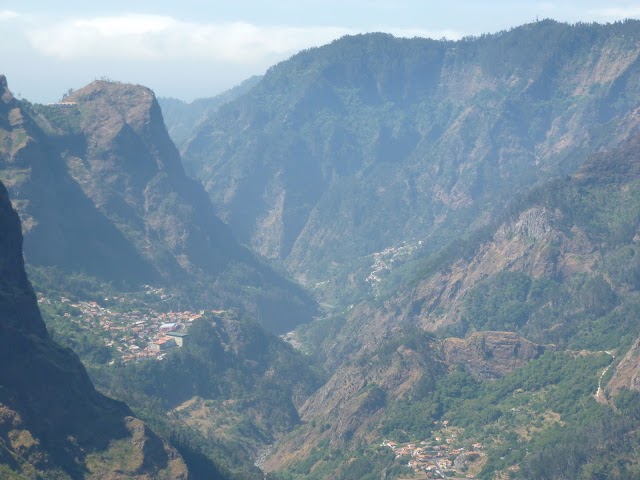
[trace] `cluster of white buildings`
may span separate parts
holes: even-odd
[[[400,444],[390,440],[385,440],[379,445],[393,450],[396,459],[409,457],[407,465],[416,472],[428,478],[447,478],[447,472],[454,472],[459,475],[458,467],[466,463],[468,459],[485,455],[479,451],[483,449],[483,444],[476,442],[468,448],[456,446],[456,435],[446,428],[449,422],[445,420],[441,424],[445,427],[431,439],[422,441],[418,444],[412,443]],[[465,478],[476,478],[471,474],[464,473]]]

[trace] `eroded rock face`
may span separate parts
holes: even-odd
[[[0,441],[5,447],[0,454],[0,461],[11,469],[31,477],[44,472],[66,478],[87,478],[116,479],[187,478],[187,469],[179,454],[139,420],[135,419],[127,406],[103,396],[95,390],[83,366],[74,354],[51,341],[38,309],[35,295],[25,273],[22,257],[22,236],[18,216],[11,206],[6,188],[0,184],[0,366]]]
[[[11,199],[20,216],[25,240],[25,256],[32,266],[54,266],[65,271],[80,272],[111,281],[128,279],[133,282],[159,280],[159,273],[143,257],[114,223],[109,220],[100,209],[100,204],[92,202],[83,189],[91,189],[93,183],[87,175],[74,179],[73,162],[83,156],[88,146],[78,125],[79,107],[48,108],[65,127],[55,126],[41,115],[34,114],[43,125],[38,125],[22,103],[15,99],[9,90],[5,78],[0,105],[0,136],[3,140],[0,150],[0,175],[11,195]]]
[[[465,315],[465,296],[484,281],[506,271],[523,273],[534,279],[563,279],[578,274],[589,274],[601,256],[592,242],[581,228],[567,226],[562,212],[537,205],[525,209],[498,227],[485,241],[478,244],[473,254],[466,258],[461,258],[418,281],[413,288],[400,291],[381,305],[375,306],[366,303],[356,306],[349,314],[345,327],[334,337],[326,358],[329,368],[355,356],[360,352],[375,349],[377,344],[404,326],[416,324],[426,331],[435,331],[460,325]]]
[[[71,155],[63,155],[71,174],[91,201],[126,236],[143,258],[165,277],[178,277],[191,273],[218,274],[229,261],[241,255],[242,249],[236,244],[226,226],[216,218],[200,185],[185,175],[179,154],[166,132],[160,108],[152,91],[144,86],[97,81],[71,94],[66,100],[77,103],[79,113],[78,126],[86,146]]]
[[[479,380],[490,380],[499,378],[525,365],[530,361],[540,356],[545,350],[544,346],[537,345],[512,332],[487,332],[475,333],[464,339],[450,338],[443,341],[443,350],[446,363],[452,368],[461,366]]]
[[[405,394],[425,375],[435,375],[446,370],[439,359],[439,350],[435,344],[429,343],[424,350],[415,350],[402,345],[389,355],[363,355],[358,361],[338,369],[324,385],[308,398],[300,409],[301,417],[304,425],[279,443],[277,450],[267,458],[265,465],[266,471],[276,471],[293,461],[302,459],[310,453],[318,442],[325,440],[339,448],[345,447],[352,439],[366,439],[370,441],[376,438],[373,432],[384,415],[387,403]]]
[[[615,372],[605,389],[605,396],[609,398],[614,397],[620,390],[627,389],[640,392],[640,337],[615,368]]]

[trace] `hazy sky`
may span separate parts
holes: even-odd
[[[13,93],[35,102],[50,102],[58,99],[70,88],[78,88],[100,77],[148,85],[160,96],[171,96],[188,100],[217,94],[254,74],[261,74],[270,66],[289,57],[301,49],[321,45],[347,34],[377,31],[389,32],[399,36],[424,36],[455,39],[464,36],[498,31],[545,18],[571,22],[609,22],[626,18],[640,18],[640,1],[549,0],[445,0],[236,0],[232,1],[202,0],[129,0],[87,1],[65,0],[0,0],[1,64],[0,73],[5,73]]]

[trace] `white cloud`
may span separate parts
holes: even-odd
[[[178,21],[171,17],[154,15],[125,15],[121,16],[69,20],[52,25],[30,30],[27,35],[34,47],[46,55],[64,59],[96,57],[161,60],[187,57],[231,61],[235,63],[252,63],[263,57],[278,56],[311,46],[322,44],[350,32],[346,29],[331,27],[305,28],[268,26],[257,26],[243,22],[212,24],[203,24]]]
[[[14,11],[8,10],[0,10],[0,21],[6,21],[15,19],[21,16],[20,15],[20,14]]]
[[[169,16],[130,14],[118,16],[74,19],[30,29],[27,33],[28,38],[34,48],[48,56],[61,59],[111,58],[145,60],[164,60],[185,58],[215,60],[241,64],[268,63],[274,59],[279,59],[305,48],[322,45],[342,36],[360,32],[354,29],[342,27],[324,27],[260,26],[244,22],[222,23],[198,23],[181,21]],[[416,29],[386,29],[395,35],[408,37],[419,36],[459,38],[463,35],[453,31],[427,31]]]
[[[640,17],[640,7],[619,7],[615,8],[604,8],[589,10],[589,14],[601,19],[610,21],[617,20],[622,20],[628,18],[636,18]]]

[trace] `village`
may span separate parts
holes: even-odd
[[[169,350],[185,346],[189,339],[188,331],[193,322],[205,314],[204,309],[196,312],[190,310],[161,312],[150,306],[141,306],[138,301],[135,308],[131,306],[134,302],[126,296],[114,296],[105,298],[102,305],[95,301],[87,301],[79,300],[74,302],[64,297],[53,299],[38,295],[38,302],[42,305],[51,305],[56,304],[68,310],[62,315],[81,329],[89,329],[105,341],[105,345],[114,351],[114,357],[119,357],[120,362],[128,362],[149,359],[163,360]],[[146,285],[145,294],[155,296],[164,302],[168,297],[164,290]],[[226,310],[212,310],[211,313],[219,315],[226,313]]]
[[[185,346],[189,341],[189,329],[193,322],[209,313],[217,316],[230,315],[233,311],[222,310],[178,311],[171,310],[161,311],[162,305],[171,298],[163,289],[145,286],[145,300],[141,301],[139,296],[116,295],[104,298],[100,301],[80,300],[73,301],[65,297],[48,298],[39,293],[38,302],[43,306],[54,306],[57,312],[62,312],[63,318],[81,330],[91,330],[114,354],[110,363],[121,362],[125,363],[148,360],[163,360],[170,351]],[[486,457],[483,444],[463,439],[463,429],[452,426],[448,420],[434,421],[435,430],[429,439],[405,443],[384,439],[377,447],[392,449],[396,460],[413,471],[412,476],[400,478],[396,480],[433,479],[474,479],[484,464]]]
[[[385,439],[379,446],[393,450],[396,460],[401,461],[414,471],[414,478],[429,479],[474,479],[481,466],[486,455],[483,451],[484,446],[480,443],[460,442],[458,440],[462,430],[450,426],[448,420],[433,422],[436,426],[441,428],[433,433],[431,438],[415,443],[400,443]]]
[[[393,269],[395,263],[409,257],[419,248],[424,244],[421,240],[411,245],[405,241],[398,247],[389,247],[380,252],[377,252],[370,255],[373,259],[373,263],[370,267],[370,272],[365,281],[368,283],[373,290],[382,282],[383,276]]]

